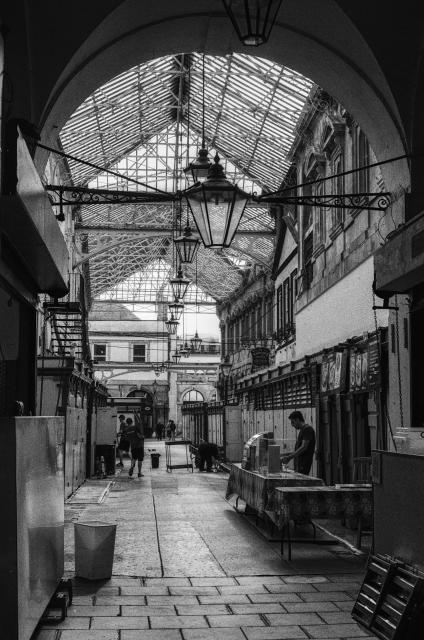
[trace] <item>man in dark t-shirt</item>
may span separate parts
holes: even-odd
[[[312,464],[316,441],[315,432],[311,426],[305,423],[303,415],[300,411],[294,411],[289,416],[292,425],[298,432],[295,448],[294,452],[288,453],[284,453],[281,457],[281,461],[285,464],[294,458],[294,467],[297,472],[307,475],[309,474]]]

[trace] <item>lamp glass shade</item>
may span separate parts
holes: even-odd
[[[179,269],[176,276],[170,279],[170,283],[173,291],[174,298],[177,299],[182,300],[186,293],[188,287],[190,283],[189,279],[183,276],[181,268]]]
[[[184,234],[175,239],[174,242],[178,255],[179,261],[182,263],[192,263],[196,254],[198,248],[200,244],[199,240],[193,236],[189,225],[187,224],[184,231]]]
[[[247,46],[258,46],[267,42],[282,2],[282,0],[223,0],[223,4],[237,34],[242,43]]]
[[[208,156],[208,152],[206,148],[202,147],[203,148],[199,149],[197,158],[193,161],[184,169],[184,173],[189,184],[194,184],[198,182],[201,182],[207,179],[211,163]]]
[[[226,377],[228,376],[232,367],[232,364],[229,359],[227,355],[222,363],[221,361],[220,367],[222,374]]]
[[[169,334],[174,335],[177,333],[177,330],[179,323],[177,320],[176,321],[172,315],[171,314],[171,318],[165,322],[165,324],[167,328]]]
[[[247,203],[250,196],[226,178],[222,167],[219,163],[219,157],[215,156],[215,163],[209,172],[209,176],[205,182],[196,184],[186,190],[184,194],[190,207],[196,225],[204,246],[210,248],[218,248],[229,247],[233,239]]]
[[[182,353],[185,358],[188,358],[190,356],[191,350],[186,340],[182,349],[180,349],[180,353]]]
[[[175,302],[169,304],[168,307],[169,311],[171,315],[171,319],[172,317],[177,321],[179,321],[183,312],[184,308],[184,303],[180,302],[177,300],[173,301]]]
[[[198,352],[200,348],[201,342],[202,344],[202,340],[198,335],[198,333],[197,330],[194,336],[191,340],[191,347],[194,352]]]

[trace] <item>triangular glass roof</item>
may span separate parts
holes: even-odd
[[[296,127],[313,88],[312,82],[286,67],[252,56],[237,54],[220,57],[195,53],[168,56],[139,65],[118,76],[100,88],[77,109],[61,132],[60,141],[65,153],[132,178],[134,183],[69,159],[67,165],[72,185],[124,190],[158,189],[170,193],[186,187],[182,170],[196,155],[201,143],[203,120],[205,138],[211,157],[218,150],[228,177],[249,193],[276,189],[280,185],[289,166],[288,154],[296,136]],[[82,205],[78,211],[76,232],[86,240],[92,297],[112,295],[125,286],[129,299],[144,297],[150,300],[153,291],[157,290],[163,274],[173,264],[172,229],[175,219],[175,204],[111,204]],[[274,245],[274,222],[265,207],[253,205],[247,208],[231,248],[219,252],[202,248],[198,258],[198,283],[204,294],[218,300],[226,299],[242,283],[242,271],[255,265],[270,269]],[[136,287],[149,265],[156,265],[149,273],[154,282],[142,289]]]

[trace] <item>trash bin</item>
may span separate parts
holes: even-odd
[[[104,458],[105,470],[106,475],[114,475],[116,470],[116,459],[115,444],[102,444],[100,445],[96,445],[95,450],[95,459],[100,461],[102,456]]]
[[[159,466],[159,459],[161,454],[157,453],[151,453],[151,465],[152,469],[154,468],[158,468]]]
[[[75,576],[85,578],[91,580],[109,579],[112,574],[116,529],[117,525],[98,521],[88,521],[86,522],[79,522],[74,524],[75,554]]]

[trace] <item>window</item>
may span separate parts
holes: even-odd
[[[133,347],[133,362],[146,362],[146,345],[142,344],[134,344]]]
[[[93,347],[93,360],[98,362],[102,362],[106,361],[106,344],[94,344]]]
[[[294,269],[290,275],[290,295],[291,293],[290,307],[289,322],[294,326],[294,314],[295,304],[297,296],[298,291],[297,286],[298,288],[297,275],[297,269]]]
[[[303,234],[305,235],[312,230],[313,220],[313,207],[309,204],[303,206]],[[310,198],[313,194],[311,185],[305,185],[303,188],[303,196],[306,198]],[[310,179],[309,177],[304,179]]]
[[[355,131],[353,141],[353,165],[355,169],[358,169],[369,164],[369,146],[365,135],[358,127]],[[369,169],[365,169],[354,173],[354,190],[358,193],[365,193],[369,191]]]
[[[271,298],[267,300],[266,307],[266,335],[271,335],[273,331],[273,302],[272,298]]]
[[[280,285],[277,290],[277,296],[276,313],[277,317],[276,318],[276,328],[277,332],[281,330],[282,329],[283,319],[283,300],[282,285]]]
[[[344,192],[344,176],[338,175],[343,172],[343,159],[341,153],[334,159],[333,168],[333,174],[337,177],[334,177],[333,182],[333,195],[342,195]],[[335,227],[343,222],[343,210],[339,208],[334,208],[332,217],[333,227]]]
[[[312,283],[313,277],[313,264],[312,260],[313,250],[313,236],[311,232],[304,240],[304,254],[303,258],[304,262],[304,283],[305,289],[310,287]]]
[[[315,243],[317,247],[325,242],[326,238],[326,208],[322,206],[316,206],[316,220],[314,234],[315,232]],[[321,184],[319,184],[316,189],[316,196],[320,197],[324,195],[324,186]]]
[[[290,278],[286,278],[283,284],[283,290],[284,312],[284,329],[286,330],[290,322],[290,309],[291,305],[290,286]]]
[[[192,389],[184,394],[183,399],[183,403],[186,402],[202,402],[204,401],[204,397],[202,393],[194,389]]]

